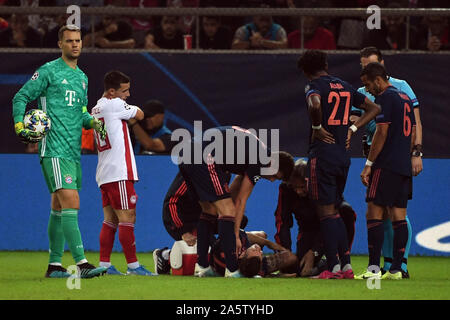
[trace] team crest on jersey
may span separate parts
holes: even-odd
[[[36,71],[31,78],[32,81],[33,79],[33,81],[37,79],[38,79],[39,75],[39,73],[40,72]]]
[[[257,175],[253,177],[253,182],[255,183],[261,179],[261,176]]]
[[[137,199],[136,195],[132,195],[130,198],[130,202],[133,204],[135,204],[137,200]]]
[[[71,176],[70,175],[66,175],[65,177],[65,181],[67,184],[71,184],[73,180]]]

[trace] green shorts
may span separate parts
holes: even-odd
[[[81,176],[82,176],[80,163],[66,159],[60,158],[42,158],[41,162],[41,166],[46,183],[50,193],[52,193],[60,189],[72,189],[81,190]]]

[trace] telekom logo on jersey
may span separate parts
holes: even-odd
[[[211,163],[212,159],[211,155],[214,154],[213,160],[215,164],[262,164],[261,175],[273,175],[278,172],[279,164],[277,151],[279,151],[279,129],[259,129],[258,132],[254,129],[244,129],[236,126],[223,130],[216,128],[212,128],[202,132],[202,121],[194,121],[194,134],[193,139],[189,130],[181,128],[174,130],[171,136],[171,141],[179,141],[172,150],[171,155],[173,164],[194,164]],[[270,130],[270,151],[275,154],[270,155],[267,147],[268,143],[269,132]],[[249,136],[255,136],[251,140]],[[210,142],[207,146],[204,142]],[[246,139],[248,143],[246,146]]]
[[[75,102],[75,98],[76,92],[72,90],[66,90],[65,99],[67,102],[68,100],[68,106],[73,106],[73,104],[71,103]]]

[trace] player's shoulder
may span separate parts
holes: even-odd
[[[37,80],[39,77],[43,77],[54,73],[57,68],[59,68],[59,59],[57,59],[47,62],[39,67],[37,69],[34,74],[33,74],[31,79],[33,80]]]
[[[414,93],[411,87],[407,81],[405,80],[399,79],[392,77],[390,77],[389,80],[392,85],[398,89],[402,91],[403,91],[409,95]]]
[[[78,67],[77,69],[79,73],[81,76],[81,77],[85,78],[86,81],[88,81],[88,77],[87,76],[82,69]]]
[[[406,84],[407,85],[408,85],[407,81],[402,79],[394,78],[396,77],[389,76],[389,81],[394,87],[399,88],[400,88]]]

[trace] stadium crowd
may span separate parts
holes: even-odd
[[[91,28],[91,19],[82,17],[81,24],[83,35],[84,47],[113,48],[168,49],[184,49],[183,35],[189,34],[193,35],[193,48],[197,43],[195,28],[196,20],[194,16],[128,17],[99,16],[94,19],[94,33]],[[229,17],[205,16],[200,18],[199,49],[267,49],[271,50],[301,47],[300,17],[284,17],[257,16],[253,17]],[[450,2],[445,0],[398,0],[394,1],[378,0],[229,0],[96,0],[0,0],[0,6],[67,6],[71,4],[94,7],[104,6],[115,7],[187,7],[248,8],[252,7],[281,8],[340,8],[367,7],[375,4],[383,8],[450,8]],[[363,47],[374,46],[382,50],[401,50],[406,48],[406,17],[395,17],[383,16],[381,29],[367,30],[364,19],[353,17],[328,17],[306,16],[303,20],[304,48],[325,50],[346,49],[358,50]],[[54,48],[58,40],[57,32],[67,19],[65,15],[54,16],[23,15],[13,15],[0,17],[0,47],[9,47]],[[434,16],[412,17],[410,21],[409,48],[415,50],[439,51],[450,49],[448,17]]]

